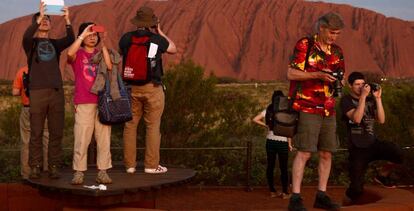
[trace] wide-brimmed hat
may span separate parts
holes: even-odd
[[[131,23],[137,26],[138,27],[151,27],[157,25],[158,21],[158,19],[155,15],[153,9],[149,7],[144,6],[140,8],[137,10],[136,15],[132,20],[131,18]]]

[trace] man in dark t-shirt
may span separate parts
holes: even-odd
[[[403,159],[403,154],[401,149],[395,144],[391,142],[381,141],[375,136],[374,125],[376,121],[382,124],[385,122],[385,114],[381,97],[382,90],[379,86],[377,90],[372,90],[373,88],[365,82],[365,78],[363,74],[359,72],[354,72],[349,75],[348,81],[350,88],[350,94],[344,96],[341,100],[341,107],[343,119],[347,126],[347,133],[349,152],[349,166],[350,184],[346,192],[346,196],[352,201],[357,200],[363,194],[364,175],[370,162],[378,160],[386,160],[395,163],[402,163]]]
[[[123,136],[124,148],[124,162],[127,173],[135,173],[137,164],[136,157],[137,127],[142,116],[146,126],[144,172],[151,174],[158,174],[167,172],[167,168],[159,164],[160,157],[159,153],[161,136],[160,131],[161,118],[164,108],[164,101],[165,97],[161,80],[163,74],[161,54],[166,53],[175,54],[177,51],[175,44],[169,37],[164,34],[160,27],[159,21],[153,10],[148,7],[144,6],[139,8],[135,16],[131,21],[137,28],[137,30],[124,34],[119,41],[119,46],[123,59],[123,78],[125,82],[131,86],[131,95],[133,119],[125,124]],[[145,61],[150,60],[145,67],[136,65],[143,57]],[[139,51],[138,48],[142,49],[144,45],[148,47],[148,51]],[[141,78],[143,72],[146,76]],[[134,77],[139,75],[141,77]]]
[[[49,177],[53,179],[60,178],[58,170],[61,163],[62,155],[62,143],[64,123],[64,94],[61,73],[59,67],[59,63],[60,53],[71,44],[75,40],[73,30],[70,21],[68,8],[64,6],[63,13],[66,23],[66,37],[59,39],[53,39],[49,38],[49,32],[51,28],[51,21],[49,16],[45,15],[45,4],[41,1],[39,12],[33,16],[31,25],[26,29],[23,39],[23,47],[28,60],[29,71],[28,72],[30,81],[29,85],[30,95],[30,122],[31,130],[29,148],[29,164],[31,168],[30,178],[35,179],[40,178],[40,171],[42,163],[42,144],[43,128],[46,118],[48,119],[49,137],[48,157],[49,163]]]

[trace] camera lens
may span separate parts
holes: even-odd
[[[371,86],[371,91],[373,92],[377,91],[382,87],[377,83],[369,83],[370,88]]]

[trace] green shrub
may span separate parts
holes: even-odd
[[[233,82],[228,79],[218,79],[213,75],[205,76],[203,68],[190,61],[184,61],[167,70],[164,79],[164,83],[167,88],[165,94],[166,98],[161,127],[162,138],[161,147],[166,148],[198,148],[191,150],[161,150],[161,163],[170,166],[177,166],[195,169],[197,173],[192,183],[210,185],[243,185],[246,181],[246,149],[226,149],[216,150],[199,148],[220,147],[233,147],[246,146],[246,141],[251,141],[253,146],[251,176],[251,185],[266,185],[266,165],[265,138],[266,130],[252,123],[251,118],[264,109],[269,102],[273,90],[280,89],[287,93],[288,83],[284,82],[277,82],[270,84],[230,84],[218,85],[219,80]],[[393,141],[403,146],[412,145],[414,137],[414,96],[412,92],[414,85],[409,82],[389,82],[384,84],[383,101],[386,113],[386,124],[376,126],[378,135],[381,139]],[[19,151],[6,151],[10,148],[19,149],[19,116],[21,107],[17,104],[1,111],[0,122],[0,144],[2,150],[0,154],[0,182],[18,181],[19,177]],[[66,106],[64,139],[63,144],[65,148],[64,159],[65,166],[70,167],[72,162],[73,132],[74,118],[72,100],[73,85],[65,85]],[[334,154],[330,180],[330,184],[345,185],[349,182],[348,177],[347,152],[340,151]],[[112,150],[112,157],[115,162],[123,159],[122,142],[123,125],[114,125],[112,129],[111,146],[117,148]],[[303,180],[303,184],[317,184],[318,176],[318,158],[314,156],[308,161]],[[407,150],[406,169],[399,173],[400,179],[407,183],[414,183],[412,177],[414,158],[412,151]],[[338,136],[341,143],[341,148],[346,148],[345,125],[342,121],[338,102],[337,111]],[[138,147],[145,147],[145,125],[141,121],[138,131]],[[372,178],[375,168],[379,163],[375,163],[368,171],[366,177],[368,182]],[[142,162],[144,154],[143,150],[139,150],[137,159]],[[290,155],[289,164],[290,169],[294,152]],[[277,169],[275,179],[280,173]],[[277,178],[276,183],[281,182]],[[346,87],[345,92],[349,91]]]
[[[256,104],[246,95],[235,90],[217,90],[216,86],[217,80],[212,76],[204,78],[204,69],[190,61],[186,61],[175,66],[165,74],[166,96],[166,104],[161,125],[162,139],[162,146],[167,147],[213,146],[231,146],[238,143],[234,143],[227,141],[230,139],[239,139],[251,135],[252,127],[250,120],[253,112],[256,108]]]
[[[2,115],[0,115],[0,144],[3,145],[14,145],[19,142],[20,132],[19,127],[21,108],[22,106],[19,104],[14,104],[9,107],[2,111],[1,110]]]
[[[20,180],[20,159],[19,152],[17,151],[4,151],[0,153],[0,183],[9,182],[15,182]]]

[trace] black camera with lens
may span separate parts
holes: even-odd
[[[344,77],[344,71],[341,69],[337,69],[336,71],[332,72],[332,77],[333,75],[336,79],[333,86],[334,88],[334,97],[341,97],[342,95],[342,90],[343,84],[342,86],[342,81]]]
[[[341,97],[342,95],[342,87],[343,89],[342,81],[344,78],[344,70],[342,69],[338,69],[332,72],[322,71],[325,73],[327,73],[336,78],[335,82],[333,84],[334,93],[334,97]]]
[[[378,91],[380,88],[381,90],[381,88],[380,84],[376,83],[369,83],[370,88],[371,86],[371,91],[372,93]]]

